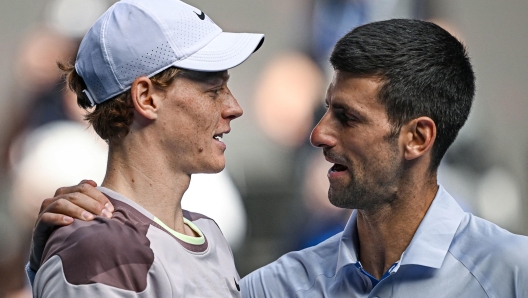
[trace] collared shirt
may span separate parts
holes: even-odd
[[[378,282],[362,269],[358,259],[357,214],[353,213],[343,232],[316,246],[300,251],[288,253],[269,265],[255,271],[242,279],[240,284],[243,297],[289,297],[429,297],[495,297],[499,298],[528,297],[528,237],[513,234],[485,220],[464,212],[452,197],[440,186],[435,198],[409,245],[400,258]]]

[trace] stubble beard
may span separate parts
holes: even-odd
[[[387,168],[380,161],[374,165],[370,165],[368,171],[363,167],[359,168],[352,165],[347,169],[350,171],[350,182],[343,186],[334,186],[330,185],[328,195],[330,201],[335,207],[350,209],[357,209],[370,212],[374,212],[382,208],[388,204],[392,204],[397,198],[398,194],[399,183],[404,171],[404,166],[400,164],[394,163]],[[359,174],[367,171],[374,174],[370,175],[371,179],[367,179],[364,175]],[[391,157],[389,160],[395,161]]]
[[[380,189],[378,183],[358,183],[354,178],[353,181],[344,187],[340,189],[330,186],[328,196],[331,203],[335,206],[340,208],[364,210],[370,212],[374,212],[395,201],[397,197],[397,187],[389,187],[394,183],[390,183]]]

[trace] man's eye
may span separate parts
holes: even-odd
[[[348,123],[355,122],[356,120],[355,118],[347,116],[345,113],[337,113],[337,116],[339,120],[343,123]]]
[[[218,88],[217,88],[209,90],[209,92],[214,94],[215,95],[216,95],[220,94],[223,89],[222,87]]]

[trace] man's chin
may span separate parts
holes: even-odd
[[[222,161],[210,166],[210,168],[205,172],[204,173],[212,174],[222,172],[220,171],[224,170],[226,163],[224,158]]]
[[[194,170],[196,171],[192,174],[213,174],[218,173],[224,170],[226,164],[225,162],[225,158],[221,158],[223,159],[214,160],[216,161],[214,163],[210,163],[206,165],[202,165],[200,168],[196,169]]]
[[[344,188],[339,189],[334,187],[330,187],[329,190],[328,195],[330,203],[337,207],[341,208],[350,209],[361,209],[367,205],[365,199],[367,197],[360,195],[363,193],[359,190],[353,190],[349,188],[342,189]]]
[[[331,187],[330,188],[328,193],[328,197],[331,204],[337,207],[342,208],[350,208],[347,206],[351,203],[347,201],[351,200],[341,192],[336,190]]]

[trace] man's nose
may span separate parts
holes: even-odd
[[[233,95],[229,94],[229,98],[227,106],[224,110],[222,114],[222,117],[228,119],[233,120],[239,117],[243,114],[243,110],[236,100]]]
[[[330,123],[330,116],[328,110],[327,113],[323,116],[319,122],[314,128],[312,132],[310,137],[310,141],[313,146],[322,148],[327,147],[331,147],[335,146],[336,139],[332,132],[332,129]]]

